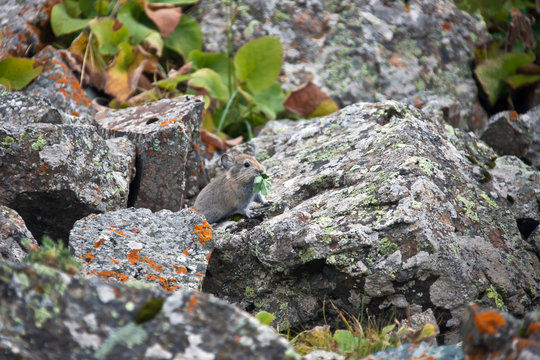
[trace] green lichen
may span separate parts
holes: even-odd
[[[256,157],[259,162],[262,162],[266,160],[270,157],[267,151],[265,150],[261,150],[257,155]]]
[[[46,141],[41,137],[43,136],[38,136],[37,140],[31,144],[31,148],[36,151],[41,151],[47,145]]]
[[[487,183],[487,182],[491,181],[492,177],[490,173],[486,169],[482,169],[482,174],[483,176],[480,180],[479,178],[479,182],[483,183]]]
[[[315,257],[315,252],[313,248],[311,247],[310,247],[305,250],[303,250],[299,251],[299,256],[303,263],[306,263],[312,261]]]
[[[436,164],[428,158],[416,156],[414,156],[407,159],[402,166],[407,167],[405,166],[409,166],[413,164],[417,164],[423,173],[429,176],[432,176],[434,172],[433,170],[436,166]]]
[[[124,344],[128,348],[133,347],[131,346],[142,344],[147,337],[146,331],[139,325],[132,323],[126,325],[116,329],[110,333],[108,337],[101,346],[95,354],[95,357],[100,360],[107,359],[110,351],[118,344]]]
[[[479,222],[479,218],[478,215],[475,210],[476,206],[475,206],[474,202],[471,201],[467,199],[461,195],[456,195],[456,200],[460,202],[462,204],[465,211],[465,215],[475,222]]]
[[[487,290],[487,297],[493,299],[495,305],[498,309],[503,310],[504,308],[504,302],[502,296],[498,293],[496,288],[495,288],[492,283],[489,288]]]
[[[498,208],[498,206],[496,202],[492,199],[484,192],[482,190],[482,193],[480,193],[480,196],[491,206],[495,208]]]
[[[278,9],[275,13],[274,16],[274,21],[278,22],[282,21],[286,21],[289,20],[289,15],[285,13]]]
[[[256,295],[255,291],[252,287],[246,286],[244,294],[247,298],[254,298]]]
[[[393,253],[398,250],[398,245],[392,242],[386,237],[385,237],[380,240],[379,254],[380,253],[384,255],[389,255]]]
[[[154,139],[152,142],[152,149],[157,152],[159,152],[161,149],[161,144],[159,139]]]
[[[11,146],[15,141],[15,139],[14,138],[10,136],[7,136],[2,140],[1,145],[4,146]]]
[[[35,306],[33,310],[34,310],[34,316],[35,324],[37,328],[41,328],[45,322],[53,317],[53,314],[46,309],[45,307],[39,306]]]

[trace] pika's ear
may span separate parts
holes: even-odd
[[[229,170],[232,166],[234,164],[234,160],[232,156],[226,153],[221,156],[221,163],[223,167],[227,170]]]

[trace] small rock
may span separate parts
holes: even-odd
[[[37,242],[27,228],[23,220],[16,211],[0,204],[0,259],[7,260],[13,262],[21,262],[26,255],[28,250],[28,246],[37,246]],[[27,244],[23,243],[27,240]]]
[[[523,156],[528,152],[533,140],[531,127],[514,111],[504,111],[490,117],[485,129],[479,137],[490,146],[500,155],[510,155]]]

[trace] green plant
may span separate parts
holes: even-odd
[[[270,177],[266,174],[261,174],[263,175],[257,176],[254,180],[255,185],[254,188],[254,192],[259,192],[263,195],[268,195],[268,191],[271,187],[271,183],[267,179]]]
[[[55,268],[73,275],[81,265],[81,263],[72,257],[68,248],[65,247],[61,240],[54,242],[51,238],[44,236],[42,240],[42,245],[38,247],[32,246],[28,240],[24,242],[24,246],[30,250],[24,259],[25,262],[38,263]]]
[[[200,28],[196,21],[183,14],[179,5],[189,5],[197,2],[197,0],[133,0],[129,1],[115,0],[65,0],[54,6],[51,13],[51,26],[55,35],[68,41],[73,63],[81,68],[81,80],[86,73],[91,84],[109,94],[118,102],[126,101],[138,87],[144,72],[152,72],[156,75],[158,68],[158,59],[166,51],[180,55],[186,58],[192,50],[201,49],[202,43]]]
[[[504,302],[502,297],[498,292],[496,288],[495,288],[492,283],[489,288],[487,290],[487,297],[492,299],[495,303],[495,305],[498,309],[503,310],[504,308]]]
[[[454,0],[457,6],[472,13],[478,12],[483,18],[493,38],[492,42],[481,44],[476,51],[476,61],[475,74],[482,88],[486,95],[489,106],[493,107],[497,103],[507,99],[509,107],[513,107],[512,100],[507,98],[518,90],[540,81],[538,61],[538,39],[540,35],[540,24],[533,19],[539,16],[535,0]]]
[[[34,60],[30,59],[12,57],[8,57],[0,61],[0,83],[10,89],[20,90],[30,83],[35,78],[42,72],[42,66],[34,67]]]
[[[261,323],[265,325],[269,325],[274,319],[275,321],[275,316],[272,314],[265,311],[259,311],[255,316]]]
[[[416,331],[403,325],[399,325],[397,321],[388,325],[382,326],[369,317],[363,326],[363,317],[359,319],[350,317],[351,321],[347,320],[341,311],[336,309],[338,313],[345,325],[347,329],[337,329],[332,333],[329,325],[319,326],[301,333],[291,340],[291,343],[300,354],[306,354],[315,350],[323,350],[336,352],[343,355],[348,359],[361,359],[373,353],[390,348],[398,347],[406,342],[413,342],[417,343],[436,335],[436,327],[432,324],[427,324],[422,327],[421,331]]]

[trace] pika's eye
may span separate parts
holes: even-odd
[[[250,165],[250,164],[247,160],[244,164],[244,167],[248,168]]]

